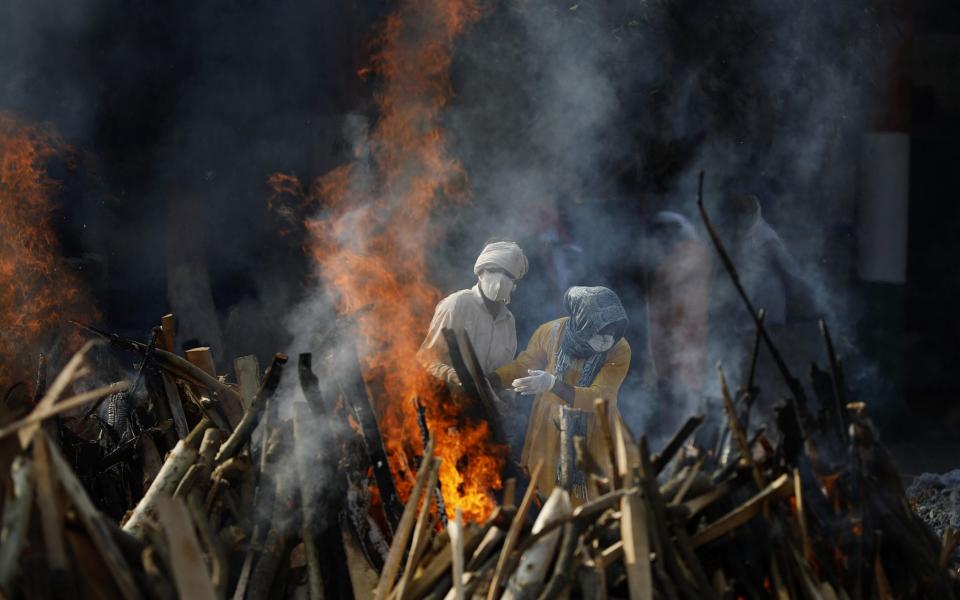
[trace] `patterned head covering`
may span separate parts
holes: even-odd
[[[621,339],[629,319],[617,295],[611,290],[605,287],[572,287],[565,292],[564,302],[569,315],[569,319],[563,333],[556,360],[556,374],[561,380],[575,358],[586,359],[578,384],[582,387],[591,385],[604,362],[608,351],[597,353],[589,344],[590,339],[611,324],[619,324],[614,334],[616,343]]]
[[[501,241],[487,244],[477,259],[474,266],[474,273],[479,274],[482,269],[491,266],[497,266],[507,271],[510,275],[519,280],[526,275],[528,268],[528,261],[521,248],[514,242]]]

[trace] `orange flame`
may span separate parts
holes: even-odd
[[[499,489],[503,452],[492,444],[486,423],[462,423],[454,406],[439,399],[435,385],[414,358],[441,293],[428,282],[427,254],[442,232],[431,224],[431,215],[444,199],[458,200],[465,178],[459,163],[448,154],[439,115],[451,96],[450,71],[453,41],[481,15],[474,0],[406,0],[387,18],[370,67],[364,73],[378,76],[381,86],[376,98],[380,116],[365,145],[356,149],[356,160],[331,172],[316,181],[309,194],[324,208],[318,217],[306,221],[311,251],[327,284],[339,292],[338,311],[349,314],[363,307],[371,307],[358,313],[357,322],[363,338],[360,350],[366,373],[380,372],[386,397],[379,424],[400,495],[405,499],[413,485],[405,457],[406,448],[422,448],[413,401],[416,395],[426,407],[441,464],[440,479],[448,513],[460,508],[467,519],[482,519],[494,508],[490,490]]]
[[[44,350],[58,332],[68,310],[76,317],[86,318],[97,313],[76,276],[63,269],[59,256],[59,244],[53,229],[54,195],[58,188],[58,182],[48,177],[44,167],[50,159],[65,152],[67,148],[57,134],[48,128],[21,124],[9,114],[0,112],[0,324],[0,390],[19,380],[30,379],[39,352]],[[66,342],[65,346],[72,346],[80,337],[74,332]]]

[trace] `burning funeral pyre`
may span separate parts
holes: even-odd
[[[387,464],[387,445],[357,355],[336,337],[349,325],[333,328],[316,353],[299,355],[296,369],[279,353],[262,374],[253,356],[235,360],[233,382],[218,374],[206,347],[175,354],[175,317],[166,315],[145,344],[77,324],[94,337],[38,395],[30,413],[0,429],[5,461],[0,586],[10,597],[375,598],[606,598],[946,598],[957,597],[956,532],[947,528],[941,541],[910,508],[900,479],[866,415],[866,405],[847,396],[842,367],[825,325],[821,326],[829,360],[827,371],[812,365],[808,377],[813,399],[788,369],[744,293],[756,326],[753,356],[765,344],[791,392],[768,431],[749,438],[743,425],[760,390],[748,379],[732,390],[719,369],[726,422],[717,436],[698,435],[705,418],[693,415],[664,447],[653,451],[644,436],[637,439],[602,399],[595,406],[605,451],[600,461],[590,457],[582,437],[565,438],[566,460],[585,473],[590,500],[574,508],[567,484],[542,497],[536,487],[538,464],[520,498],[516,478],[506,481],[500,505],[480,516],[465,514],[475,506],[445,491],[442,445],[423,402],[412,400],[422,446],[404,449],[412,481],[404,487]],[[496,438],[501,430],[469,340],[461,332],[447,331],[452,361],[465,390],[451,429],[483,422]],[[92,375],[90,355],[104,342],[139,356],[137,377],[64,398],[66,391]],[[72,410],[108,403],[111,415],[101,430],[114,439],[106,451],[78,437],[61,416]],[[276,393],[282,380],[297,380],[302,398],[283,416]],[[129,393],[143,384],[148,404],[133,408]],[[719,256],[738,286],[737,271],[714,236]],[[700,202],[705,226],[714,232]]]
[[[441,2],[410,0],[387,19],[366,77],[380,77],[375,128],[355,148],[355,159],[306,187],[286,173],[270,177],[276,204],[301,218],[318,276],[333,293],[337,316],[294,362],[279,352],[264,370],[253,356],[237,357],[229,374],[205,346],[178,352],[176,315],[163,315],[146,340],[127,339],[87,324],[97,313],[71,276],[58,272],[49,198],[55,185],[38,166],[64,146],[54,134],[0,116],[0,184],[4,238],[0,243],[0,283],[0,313],[11,316],[0,333],[0,382],[16,381],[35,369],[34,383],[5,389],[0,425],[0,597],[25,598],[503,598],[951,598],[957,596],[956,533],[947,526],[940,538],[912,511],[899,478],[867,417],[867,404],[849,395],[826,325],[821,326],[829,365],[811,367],[806,387],[790,372],[764,327],[762,315],[739,290],[757,329],[752,361],[765,346],[791,394],[766,430],[749,437],[745,425],[761,391],[753,374],[732,385],[718,372],[726,418],[719,427],[694,414],[662,449],[630,431],[605,400],[595,404],[604,451],[598,460],[568,425],[581,416],[565,408],[558,417],[563,449],[560,465],[540,463],[528,474],[510,464],[495,399],[464,331],[443,331],[463,393],[454,394],[428,376],[414,358],[440,292],[426,280],[433,210],[463,197],[466,175],[447,151],[439,115],[449,99],[453,40],[481,14],[472,0]],[[90,338],[52,379],[44,359],[24,351],[65,321],[67,313],[85,317],[58,335],[63,349]],[[135,373],[125,380],[99,360],[106,345],[133,358]],[[536,486],[538,472],[557,468],[563,485],[546,494]],[[572,501],[572,471],[583,473],[587,502]],[[718,255],[738,287],[737,272],[714,235]]]

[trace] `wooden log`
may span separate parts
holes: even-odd
[[[846,405],[845,384],[842,366],[836,354],[829,329],[824,319],[819,319],[819,326],[825,345],[830,368],[830,372],[834,401],[831,406],[833,410],[834,430],[842,445],[849,444],[847,411],[843,409]]]
[[[518,567],[510,578],[502,598],[504,600],[517,600],[536,597],[544,584],[544,580],[560,540],[561,530],[556,530],[542,538],[522,554]],[[569,493],[561,487],[555,487],[534,523],[531,533],[536,534],[552,522],[560,521],[573,514]]]
[[[613,489],[618,489],[622,487],[622,482],[615,455],[615,448],[609,413],[609,400],[602,398],[597,398],[594,403],[597,423],[606,452],[606,457],[608,461],[608,478],[611,483]]]
[[[179,439],[183,439],[189,432],[188,425],[183,407],[183,402],[173,376],[166,372],[161,372],[160,377],[166,402],[166,406],[174,423],[174,427]]]
[[[190,467],[178,485],[173,495],[177,497],[185,498],[187,494],[195,491],[200,498],[205,498],[210,485],[210,481],[214,465],[213,460],[222,440],[222,430],[211,428],[204,432],[196,460]]]
[[[560,596],[571,583],[574,575],[573,558],[581,537],[582,529],[575,520],[565,524],[563,530],[563,538],[551,578],[538,597],[541,600],[551,600]],[[619,555],[615,558],[607,558],[608,562],[601,568],[604,572],[607,565],[611,564],[615,560],[619,560]],[[623,541],[615,543],[614,547],[618,548],[622,557]]]
[[[425,549],[429,535],[437,521],[430,517],[431,497],[430,490],[435,489],[441,462],[439,458],[434,458],[430,467],[430,473],[424,489],[424,499],[417,518],[407,559],[401,578],[394,590],[396,598],[402,598]]]
[[[229,398],[240,402],[238,393],[230,387],[175,353],[158,348],[154,348],[151,355],[156,366],[189,383],[209,391],[213,398]],[[138,341],[122,338],[115,334],[111,334],[91,326],[79,323],[75,321],[68,322],[88,332],[95,334],[108,341],[116,347],[141,354],[146,354],[149,346]]]
[[[465,600],[465,593],[463,577],[464,575],[464,552],[463,523],[462,512],[460,508],[456,507],[454,521],[448,525],[448,530],[450,538],[450,547],[452,555],[453,600]]]
[[[650,541],[647,526],[648,521],[647,506],[638,495],[631,494],[623,497],[620,506],[621,510],[620,531],[624,546],[624,565],[627,575],[628,587],[631,600],[650,599],[653,594],[653,582],[650,559]],[[632,487],[637,483],[634,475],[633,464],[639,465],[638,458],[632,450],[628,435],[620,419],[615,422],[614,439],[616,462],[616,471],[622,484],[627,487]]]
[[[171,312],[161,317],[160,335],[158,341],[158,345],[163,349],[170,352],[176,352],[176,321],[175,317]]]
[[[36,404],[31,412],[40,414],[47,413],[54,405],[69,384],[86,372],[83,368],[86,355],[98,342],[92,340],[85,343],[78,352],[73,355],[66,365],[57,376],[44,395]],[[21,448],[27,449],[39,426],[39,420],[16,430],[19,437]]]
[[[450,573],[452,565],[452,555],[448,548],[449,538],[445,531],[434,540],[434,551],[429,559],[424,559],[424,565],[415,575],[406,591],[402,600],[408,600],[424,598],[443,598],[452,584]],[[464,555],[472,554],[476,549],[485,532],[483,528],[479,527],[472,523],[467,523],[464,529]]]
[[[204,565],[203,554],[200,548],[189,511],[183,500],[163,496],[156,499],[156,513],[168,545],[173,578],[180,597],[201,600],[218,600],[213,583]]]
[[[244,411],[246,411],[255,397],[259,389],[261,380],[259,364],[256,355],[248,355],[234,359],[234,375],[240,390],[240,397]]]
[[[404,508],[396,491],[376,417],[371,405],[369,395],[361,374],[359,360],[354,346],[348,342],[338,344],[337,368],[334,374],[340,388],[341,393],[350,407],[357,422],[360,426],[362,442],[370,464],[373,468],[374,479],[379,490],[381,500],[391,534],[402,516]]]
[[[307,440],[308,434],[304,428],[310,429],[314,424],[306,404],[297,402],[294,406],[293,433],[295,466],[300,494],[301,527],[300,536],[303,543],[308,579],[308,593],[311,600],[318,600],[324,598],[324,586],[322,577],[315,525],[315,495],[310,474],[313,453]]]
[[[321,579],[324,585],[324,596],[330,598],[345,598],[352,594],[350,583],[343,575],[348,572],[347,557],[343,544],[339,514],[342,514],[347,486],[346,470],[339,462],[339,452],[322,452],[322,464],[309,467],[311,472],[317,469],[331,474],[319,490],[308,488],[314,498],[310,511],[315,539],[323,541],[322,547],[317,548]],[[313,373],[311,353],[301,353],[298,358],[298,376],[301,390],[309,408],[308,413],[315,419],[319,419],[330,426],[323,432],[330,437],[325,447],[333,447],[340,451],[348,445],[344,437],[352,432],[342,415],[332,414],[321,391],[319,378]],[[307,446],[305,436],[298,433],[302,427],[295,422],[295,447],[302,449]]]
[[[702,415],[695,415],[687,420],[682,427],[678,430],[660,453],[653,457],[653,464],[655,472],[659,475],[680,449],[686,441],[703,423],[706,418]]]
[[[681,504],[700,473],[706,458],[704,454],[691,466],[678,489],[671,500],[670,504],[674,506]]]
[[[808,531],[806,513],[803,500],[802,487],[802,483],[798,468],[793,468],[793,476],[794,494],[796,505],[796,518],[801,537],[804,561],[809,564],[812,564],[814,557],[811,543]]]
[[[7,497],[3,505],[3,517],[0,529],[0,590],[11,591],[11,585],[19,573],[19,559],[21,550],[26,538],[33,506],[35,485],[33,466],[23,454],[15,458],[11,466],[12,495]]]
[[[229,567],[226,553],[220,537],[215,531],[202,504],[202,496],[194,490],[185,500],[189,512],[209,564],[210,579],[213,585],[218,599],[225,598],[229,579]]]
[[[121,596],[126,600],[139,599],[141,595],[131,574],[125,557],[117,545],[111,533],[111,529],[89,499],[82,485],[56,447],[46,439],[50,458],[62,491],[73,507],[73,511],[109,570],[106,576],[111,577]]]
[[[777,497],[785,498],[794,494],[791,479],[788,475],[783,474],[746,502],[698,532],[692,539],[692,545],[696,548],[715,540],[750,520],[761,513],[762,507],[767,500]]]
[[[949,564],[951,556],[958,543],[960,540],[957,530],[949,526],[945,528],[939,557],[938,564],[941,569],[945,569]]]
[[[217,374],[211,350],[209,346],[201,346],[185,350],[184,354],[188,362],[205,372],[212,377],[217,377]]]
[[[766,484],[765,480],[759,468],[753,460],[751,447],[747,440],[746,433],[736,413],[727,384],[724,372],[721,366],[717,365],[725,412],[727,416],[729,429],[740,453],[741,459],[746,461],[750,468],[752,477],[758,490],[762,490]]]
[[[430,439],[429,428],[427,424],[425,408],[418,397],[414,397],[414,403],[417,413],[417,421],[421,434],[422,442],[425,449]],[[447,527],[447,518],[446,509],[439,480],[436,480],[433,489],[437,504],[437,512],[443,527]]]
[[[200,437],[209,425],[209,421],[202,419],[187,438],[180,440],[167,457],[162,468],[146,492],[123,525],[123,530],[138,539],[146,539],[146,529],[157,524],[156,503],[161,497],[173,495],[183,477],[196,460],[198,452],[197,446],[201,439]]]
[[[33,447],[33,465],[36,481],[37,501],[44,544],[44,553],[49,569],[50,583],[56,597],[66,597],[77,595],[76,587],[72,577],[70,561],[67,555],[66,545],[63,534],[65,519],[61,501],[62,497],[57,488],[46,434],[36,438]]]
[[[470,409],[468,416],[475,419],[485,420],[488,424],[494,444],[507,444],[507,438],[500,415],[496,393],[491,387],[481,366],[471,341],[465,330],[444,329],[442,333],[447,343],[449,356],[465,392],[474,400],[474,404]]]
[[[515,549],[520,554],[538,541],[542,537],[561,527],[567,523],[576,521],[582,526],[596,525],[597,520],[606,512],[618,506],[622,498],[628,495],[636,495],[640,493],[640,488],[634,487],[614,490],[574,509],[573,513],[568,517],[551,523],[535,534],[528,535]]]
[[[681,590],[689,597],[712,599],[714,597],[711,584],[701,566],[699,559],[695,555],[687,534],[685,521],[679,524],[668,516],[665,503],[656,484],[655,471],[649,452],[646,438],[642,436],[639,447],[640,474],[652,522],[661,541],[662,557],[669,571]]]
[[[727,495],[730,491],[730,485],[726,482],[722,482],[711,490],[705,493],[686,501],[681,505],[686,513],[689,519],[694,517],[713,504]]]
[[[498,597],[500,588],[507,574],[505,569],[511,553],[518,540],[535,493],[539,474],[543,466],[543,460],[539,459],[531,474],[530,482],[519,507],[517,513],[512,521],[502,548],[492,580],[486,596],[487,600],[494,600]]]
[[[433,468],[434,439],[431,437],[424,454],[424,459],[418,471],[415,484],[398,524],[395,536],[386,560],[377,588],[375,600],[385,600],[392,589],[403,556],[410,538],[418,511],[418,504],[425,485],[430,478],[430,473]]]
[[[500,527],[493,526],[487,531],[467,565],[467,570],[472,571],[479,569],[482,564],[486,562],[501,545],[507,533]]]
[[[284,366],[288,359],[285,354],[277,353],[266,373],[260,389],[239,423],[230,436],[223,444],[215,457],[214,462],[219,465],[236,454],[247,441],[259,422],[264,408],[278,387]]]
[[[349,528],[341,528],[342,542],[347,559],[347,566],[353,597],[359,600],[373,597],[378,583],[378,575],[368,562],[363,551],[353,537]]]
[[[264,544],[253,568],[246,598],[250,600],[265,600],[273,596],[272,590],[281,565],[288,555],[293,540],[299,530],[301,512],[294,509],[298,495],[296,469],[281,468],[275,477],[275,493],[272,516]],[[283,435],[284,440],[291,438],[293,433],[289,431],[291,424],[287,422],[282,425],[287,435]],[[287,449],[276,451],[286,455]],[[255,544],[258,536],[252,538]]]

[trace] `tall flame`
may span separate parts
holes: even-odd
[[[77,318],[87,318],[95,312],[77,277],[62,268],[58,242],[53,228],[54,198],[59,183],[47,175],[45,168],[48,161],[66,150],[66,146],[56,133],[47,128],[19,123],[13,116],[0,111],[0,391],[14,382],[29,378],[37,360],[37,352],[46,350],[60,330],[67,311]]]
[[[375,96],[380,115],[366,143],[359,146],[355,160],[321,177],[310,191],[324,208],[318,217],[306,221],[313,255],[326,282],[339,293],[339,312],[356,313],[362,340],[361,354],[366,373],[380,373],[388,404],[380,413],[380,427],[400,495],[406,498],[412,485],[406,464],[405,449],[422,447],[412,398],[417,397],[427,407],[430,426],[436,438],[437,455],[442,459],[440,481],[449,514],[459,507],[467,518],[482,519],[493,509],[491,490],[499,488],[504,449],[492,445],[486,423],[460,423],[456,408],[438,397],[437,388],[414,359],[441,293],[429,283],[427,255],[443,232],[431,223],[431,213],[445,200],[454,201],[461,196],[465,177],[458,162],[448,154],[439,117],[451,94],[450,71],[453,42],[481,14],[475,0],[405,0],[386,20],[369,70],[380,77],[380,90]],[[282,176],[274,176],[273,183],[281,188],[291,183]]]

